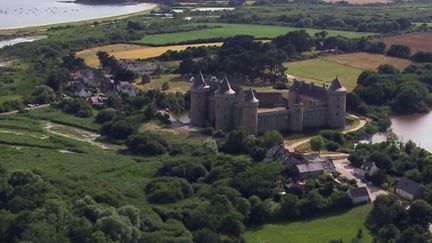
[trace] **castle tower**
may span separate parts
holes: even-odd
[[[215,130],[230,131],[233,127],[233,107],[235,99],[236,93],[231,87],[231,86],[226,76],[221,82],[219,88],[215,92],[216,109],[215,110]]]
[[[327,126],[334,128],[341,128],[345,127],[346,98],[347,90],[344,88],[338,78],[336,77],[331,83],[329,87],[326,91],[327,111]]]
[[[249,132],[253,134],[257,134],[258,132],[258,114],[259,100],[256,98],[254,93],[252,89],[249,89],[249,90],[245,92],[245,96],[243,105],[242,118],[242,125],[246,128],[247,128]]]
[[[303,123],[304,119],[303,115],[304,111],[303,103],[296,103],[298,104],[293,104],[290,109],[290,130],[293,131],[302,131],[303,129]]]
[[[210,89],[210,86],[207,85],[201,72],[200,73],[199,77],[195,78],[192,86],[189,91],[190,93],[190,113],[189,113],[192,125],[199,126],[204,126],[207,121],[207,96]]]

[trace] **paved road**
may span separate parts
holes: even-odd
[[[336,167],[336,170],[341,173],[341,175],[346,177],[350,179],[355,179],[357,182],[357,186],[361,187],[365,186],[369,192],[372,203],[376,198],[377,196],[383,194],[387,194],[388,192],[381,189],[375,186],[367,184],[361,181],[360,176],[357,175],[355,171],[359,169],[352,167],[347,159],[339,159],[337,160],[333,160],[334,163]]]

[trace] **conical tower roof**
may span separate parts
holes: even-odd
[[[252,103],[256,103],[260,101],[255,97],[255,95],[253,91],[251,87],[250,89],[245,92],[245,102]]]
[[[227,77],[225,75],[225,77],[221,82],[219,88],[216,92],[218,93],[225,94],[235,94],[235,91],[232,89]]]
[[[209,87],[206,83],[203,75],[201,71],[200,70],[199,76],[193,79],[193,83],[192,88],[197,89],[203,88],[207,88]]]
[[[332,91],[346,91],[346,90],[342,85],[339,79],[338,78],[337,76],[331,83],[329,87],[329,90]]]

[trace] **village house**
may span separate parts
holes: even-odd
[[[70,74],[72,81],[78,81],[84,84],[94,84],[95,82],[95,78],[94,71],[90,69],[80,69]]]
[[[401,197],[408,200],[412,200],[417,199],[421,197],[423,192],[423,185],[412,180],[404,178],[403,178],[399,180],[395,186],[395,193]]]
[[[107,99],[105,95],[103,94],[96,94],[98,95],[94,95],[88,98],[87,101],[89,104],[95,107],[102,108],[104,105],[105,107],[105,102]]]
[[[131,83],[123,81],[120,81],[116,86],[116,90],[118,94],[125,93],[129,94],[131,96],[136,96],[139,92],[140,91],[131,84]]]
[[[366,187],[358,187],[356,188],[352,188],[348,190],[348,194],[349,196],[352,200],[354,205],[365,203],[367,203],[371,200],[370,199],[369,193]]]
[[[375,162],[372,162],[365,160],[362,165],[358,168],[355,169],[355,174],[360,175],[358,176],[364,177],[366,174],[371,175],[375,172],[379,170],[380,169],[376,166]]]
[[[87,98],[91,96],[92,94],[93,93],[87,90],[83,87],[81,87],[81,88],[77,90],[74,94],[76,96],[82,98]]]

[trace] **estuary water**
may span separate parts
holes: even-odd
[[[394,133],[405,142],[411,140],[421,147],[427,150],[432,151],[432,112],[425,114],[418,114],[399,116],[395,116],[391,118],[392,123],[391,127]],[[385,141],[386,136],[382,133],[377,133],[372,138],[372,142],[380,142]]]
[[[0,0],[0,29],[10,29],[27,27],[70,22],[116,16],[138,12],[153,8],[156,5],[149,3],[145,3],[121,5],[95,5],[79,4],[72,1],[46,0]]]

